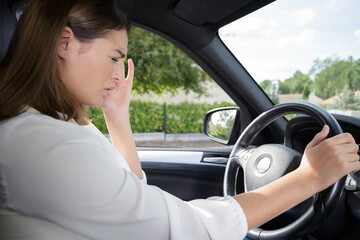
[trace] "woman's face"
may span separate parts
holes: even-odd
[[[114,31],[110,31],[105,38],[98,38],[88,43],[83,43],[74,38],[70,29],[68,27],[69,32],[65,32],[65,39],[63,34],[61,43],[58,50],[59,62],[58,69],[61,80],[70,94],[81,104],[91,106],[101,106],[105,96],[110,95],[115,86],[115,81],[124,79],[124,62],[126,57],[128,38],[126,30]]]

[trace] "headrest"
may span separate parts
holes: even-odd
[[[0,1],[0,61],[2,60],[5,55],[11,39],[15,28],[15,20],[13,17],[12,12],[7,1]]]
[[[0,63],[6,53],[11,39],[15,29],[16,24],[21,15],[23,7],[24,7],[28,0],[9,0],[5,1],[4,0],[0,1]]]

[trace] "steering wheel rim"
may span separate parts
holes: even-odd
[[[228,195],[232,196],[236,194],[236,186],[238,171],[241,166],[244,170],[244,177],[246,162],[239,155],[251,154],[249,146],[253,140],[264,128],[277,119],[285,115],[295,113],[306,114],[313,118],[322,125],[327,124],[330,128],[330,132],[329,136],[333,136],[342,133],[342,129],[333,116],[324,109],[314,104],[301,101],[293,101],[284,103],[277,105],[258,116],[243,132],[237,141],[231,153],[226,167],[224,179],[224,196]],[[286,239],[291,236],[291,238],[304,236],[314,230],[329,215],[336,205],[337,201],[340,198],[346,178],[344,176],[328,188],[313,196],[314,200],[309,209],[299,218],[285,227],[273,230],[264,230],[260,228],[251,229],[246,236],[251,239],[269,240],[272,239]],[[245,179],[243,184],[246,184]]]

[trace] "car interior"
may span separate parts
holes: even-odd
[[[250,74],[224,44],[218,34],[219,28],[270,4],[275,0],[227,0],[219,1],[185,0],[152,1],[144,0],[114,0],[128,15],[133,25],[152,32],[168,40],[182,50],[191,58],[233,99],[237,107],[230,109],[235,111],[236,119],[231,129],[231,135],[228,141],[222,141],[211,136],[209,132],[209,120],[216,111],[225,111],[230,110],[225,108],[210,112],[204,118],[204,133],[214,140],[223,143],[224,147],[204,148],[172,148],[138,147],[139,157],[149,185],[154,185],[186,201],[194,199],[240,193],[260,186],[254,176],[245,175],[242,162],[236,162],[237,156],[247,157],[252,154],[252,150],[261,146],[276,145],[274,157],[285,157],[289,159],[288,165],[279,167],[275,174],[265,178],[269,182],[296,168],[307,144],[325,123],[331,125],[332,133],[350,132],[358,144],[360,143],[360,118],[329,113],[321,108],[299,102],[276,106],[254,80]],[[343,178],[327,189],[257,229],[249,232],[248,239],[358,239],[360,235],[360,184],[357,172]],[[42,220],[20,215],[8,209],[0,209],[0,239],[19,239],[26,234],[34,239],[44,239],[51,232],[53,239],[87,239],[72,232]],[[5,55],[15,27],[27,0],[5,0],[0,2],[0,61]],[[284,116],[293,112],[301,114],[288,121]],[[294,153],[283,152],[282,148],[292,149]],[[250,156],[249,161],[257,162],[257,157]]]

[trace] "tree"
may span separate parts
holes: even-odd
[[[304,100],[308,100],[309,98],[309,96],[311,92],[311,90],[308,84],[306,84],[303,89],[302,93],[302,97]]]
[[[315,80],[315,87],[316,93],[319,97],[323,98],[327,98],[331,97],[335,95],[337,91],[342,91],[347,84],[351,90],[355,90],[360,88],[360,64],[359,60],[354,62],[351,56],[346,60],[341,60],[338,58],[327,58],[321,62],[319,59],[315,60],[311,72],[316,73]]]
[[[336,101],[334,105],[332,106],[336,109],[349,110],[359,110],[360,108],[360,100],[354,96],[354,92],[352,91],[348,85],[346,85],[344,89],[342,94],[340,95],[340,99]]]
[[[182,89],[186,92],[192,91],[200,95],[204,94],[206,89],[202,85],[202,83],[209,79],[204,71],[193,61],[179,49],[166,40],[148,31],[136,27],[132,27],[129,37],[128,52],[128,57],[133,59],[135,64],[135,72],[133,90],[135,93],[142,94],[151,92],[158,94],[169,92],[174,94],[177,93],[178,89]]]
[[[291,94],[302,93],[304,89],[304,88],[307,84],[310,90],[313,83],[309,75],[308,74],[304,74],[299,70],[297,70],[293,75],[293,76],[287,79],[280,83],[279,89],[282,94]]]
[[[289,83],[285,81],[284,82],[280,81],[279,82],[279,94],[290,94],[291,90],[290,89]]]
[[[270,95],[270,92],[271,80],[262,80],[264,81],[260,82],[259,86],[260,84],[260,86],[264,91],[267,95]]]
[[[278,95],[280,91],[280,87],[276,92],[275,96],[271,96],[270,89],[272,85],[273,81],[277,81],[280,85],[280,81],[278,80],[264,80],[259,84],[260,86],[271,100],[272,100],[274,104],[278,104],[279,103],[279,99]]]
[[[351,55],[349,58],[348,58],[351,65],[351,66],[348,70],[346,78],[347,80],[347,82],[350,88],[351,89],[355,91],[358,90],[360,90],[360,59],[354,61]]]
[[[209,134],[214,137],[217,138],[228,141],[232,132],[235,119],[236,111],[234,110],[226,110],[224,111],[220,111],[213,113],[212,117],[210,118],[208,130]]]

